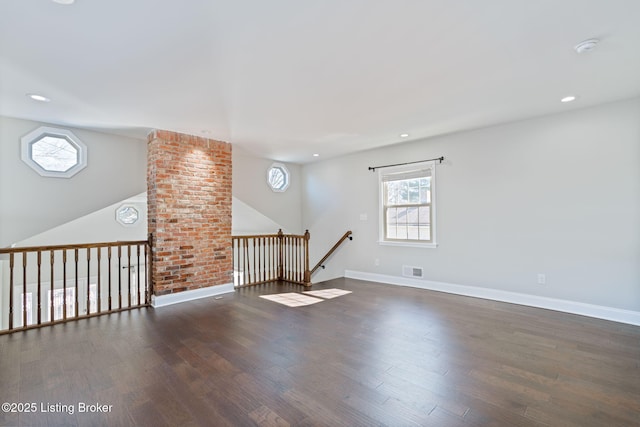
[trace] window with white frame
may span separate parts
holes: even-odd
[[[435,232],[435,165],[432,161],[417,166],[397,168],[382,169],[379,176],[380,186],[380,243],[412,246],[431,247],[436,247]]]
[[[116,211],[116,218],[117,222],[124,226],[131,226],[136,225],[140,215],[138,210],[134,205],[126,204],[119,207]]]
[[[23,161],[41,176],[50,177],[70,178],[86,167],[87,163],[87,147],[70,130],[48,127],[40,127],[21,138],[21,156]]]
[[[271,189],[275,192],[285,192],[289,185],[289,172],[285,165],[278,163],[273,163],[267,172],[267,182]]]

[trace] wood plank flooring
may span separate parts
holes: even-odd
[[[291,308],[258,297],[262,294],[303,291],[300,287],[280,283],[242,289],[231,294],[155,309],[139,309],[0,337],[0,402],[37,404],[34,413],[0,412],[0,425],[5,426],[460,426],[640,426],[640,327],[544,310],[422,290],[338,278],[318,285],[312,289],[341,288],[353,293],[308,306]],[[82,404],[112,405],[110,411],[102,413],[80,412]]]

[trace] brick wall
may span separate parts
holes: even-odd
[[[223,142],[172,132],[156,130],[148,135],[148,230],[153,236],[153,254],[152,277],[155,295],[163,295],[193,289],[218,285],[232,282],[232,241],[231,237],[232,171],[231,145]]]

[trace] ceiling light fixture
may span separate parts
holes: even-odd
[[[29,93],[31,94],[26,94],[26,96],[33,100],[41,102],[50,102],[50,99],[42,95]]]
[[[314,157],[318,157],[321,156],[317,153],[314,153],[313,156]]]
[[[76,1],[74,0],[51,0],[54,2],[63,5],[70,5],[74,3]]]
[[[567,96],[559,100],[563,103],[566,103],[574,101],[576,98],[576,96]]]
[[[600,40],[593,38],[595,39],[591,39],[585,40],[581,42],[574,46],[574,50],[579,54],[585,53],[590,51],[594,49],[598,43],[599,41]]]
[[[402,139],[403,138],[409,137],[409,134],[407,133],[403,133],[399,135]]]

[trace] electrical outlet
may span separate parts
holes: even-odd
[[[377,266],[381,265],[380,264],[380,262],[379,258],[376,258],[374,261],[374,265]]]
[[[537,276],[537,283],[541,285],[547,284],[546,283],[546,275],[542,273],[539,273]]]

